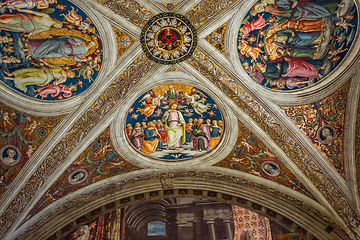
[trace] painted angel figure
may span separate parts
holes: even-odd
[[[49,7],[49,5],[57,3],[57,0],[6,0],[4,3],[0,3],[2,6],[3,4],[3,9],[8,8],[10,12],[15,9],[17,10],[20,9],[31,9],[35,7],[38,9],[45,9]]]
[[[71,78],[75,77],[75,73],[71,71],[66,71],[60,67],[48,64],[48,67],[44,68],[25,68],[17,70],[11,73],[4,71],[7,76],[3,76],[5,80],[11,80],[15,82],[15,87],[27,93],[26,85],[33,85],[44,86],[48,84],[52,81],[55,80],[53,83],[55,85],[65,82],[67,78]]]
[[[263,15],[258,14],[258,18],[257,20],[253,19],[251,23],[250,22],[246,22],[244,26],[244,28],[242,32],[245,35],[243,36],[248,36],[250,32],[255,31],[253,30],[261,29],[267,25],[264,18],[263,19]]]
[[[68,85],[61,84],[57,85],[51,84],[46,85],[48,86],[38,87],[37,87],[36,91],[34,88],[33,91],[37,93],[34,97],[41,96],[42,99],[45,98],[50,94],[51,97],[55,97],[59,95],[60,93],[64,93],[63,96],[64,97],[69,98],[67,97],[71,97],[73,91],[76,91],[77,88],[76,85],[66,86]]]
[[[19,9],[18,11],[29,13],[26,15],[20,13],[16,14],[6,14],[0,15],[0,31],[2,30],[14,32],[24,32],[23,36],[28,38],[33,35],[37,34],[44,31],[50,30],[52,27],[57,28],[62,28],[63,24],[59,21],[50,17],[47,13],[42,12],[38,12],[26,9]]]
[[[197,114],[201,115],[201,117],[203,116],[202,113],[206,112],[211,107],[207,104],[205,104],[204,105],[205,101],[203,98],[198,101],[195,100],[197,100],[201,97],[200,96],[196,94],[192,95],[191,96],[186,93],[185,92],[185,96],[191,100],[190,104],[191,104],[194,110]]]

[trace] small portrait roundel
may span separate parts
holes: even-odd
[[[29,97],[44,100],[49,100],[53,101],[67,99],[78,95],[90,87],[100,71],[102,59],[102,42],[93,22],[86,13],[70,1],[64,0],[60,1],[52,0],[41,1],[35,0],[28,0],[24,1],[4,1],[0,7],[1,18],[0,29],[0,65],[2,70],[0,74],[0,80],[11,88]]]
[[[77,184],[82,182],[86,180],[88,175],[87,171],[83,169],[79,169],[70,174],[69,178],[68,179],[69,183],[72,184]]]
[[[11,166],[16,164],[20,161],[21,157],[21,155],[20,150],[16,147],[12,145],[5,145],[0,151],[0,158],[3,163]]]
[[[278,176],[280,173],[280,169],[278,165],[275,162],[267,161],[263,163],[261,167],[262,167],[262,169],[267,175],[272,176]]]
[[[358,15],[356,6],[353,0],[331,0],[325,1],[321,0],[307,1],[281,0],[259,0],[252,7],[245,17],[241,25],[237,42],[239,58],[245,71],[257,83],[274,90],[295,90],[307,87],[321,80],[340,64],[349,50],[356,36],[357,30]]]
[[[162,13],[152,17],[149,21],[143,28],[140,39],[144,51],[149,58],[157,63],[166,64],[174,64],[186,60],[192,54],[195,49],[197,41],[197,37],[195,28],[191,24],[184,16],[170,12],[168,13]]]
[[[329,125],[322,125],[317,131],[317,138],[319,141],[320,142],[324,144],[329,144],[333,142],[336,138],[336,130],[333,126]]]
[[[211,97],[200,89],[189,85],[176,83],[158,86],[143,93],[133,104],[130,108],[126,120],[126,135],[133,148],[141,153],[154,158],[172,161],[200,156],[214,148],[220,140],[224,129],[224,125],[222,116],[217,104]]]

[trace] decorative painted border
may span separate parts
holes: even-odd
[[[168,13],[161,13],[152,17],[145,25],[142,29],[141,35],[140,36],[140,40],[142,48],[147,57],[151,60],[157,63],[167,65],[174,64],[187,60],[193,53],[197,45],[197,35],[196,30],[192,25],[188,19],[182,15],[170,12],[166,12]],[[191,30],[193,35],[193,39],[192,46],[189,52],[185,55],[176,60],[172,60],[166,61],[158,59],[152,56],[150,52],[149,52],[145,43],[145,36],[146,32],[151,25],[157,20],[164,17],[174,17],[178,18],[184,22]]]
[[[24,239],[34,239],[35,235],[38,239],[45,239],[53,236],[57,239],[64,237],[79,226],[115,209],[150,200],[175,197],[199,197],[240,206],[276,221],[293,232],[299,233],[301,237],[308,240],[316,238],[321,239],[334,240],[346,235],[330,217],[324,214],[325,209],[312,202],[307,203],[294,197],[294,195],[281,192],[276,188],[264,186],[261,182],[253,181],[255,177],[245,178],[237,177],[216,172],[199,172],[193,171],[171,172],[166,173],[149,169],[138,175],[122,180],[118,178],[113,178],[106,184],[96,184],[89,189],[87,187],[68,197],[47,207],[43,215],[31,220],[19,228],[12,237],[17,240]],[[326,230],[330,225],[331,231]]]

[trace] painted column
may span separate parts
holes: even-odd
[[[229,219],[224,219],[223,222],[224,227],[225,239],[233,239],[233,231],[231,227],[231,220]]]
[[[213,220],[206,220],[207,224],[208,232],[208,239],[211,240],[217,240],[216,237],[215,225],[215,221]]]

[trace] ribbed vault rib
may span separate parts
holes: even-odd
[[[356,158],[356,135],[358,132],[356,126],[358,125],[357,120],[358,108],[360,93],[360,81],[358,80],[360,76],[360,70],[358,70],[352,79],[349,88],[348,97],[345,114],[344,133],[344,163],[346,182],[349,188],[355,204],[358,214],[360,214],[360,204],[359,191],[357,167]]]
[[[263,106],[265,110],[273,116],[281,125],[287,129],[291,137],[296,140],[296,142],[309,156],[329,179],[340,192],[344,197],[345,199],[349,200],[351,199],[349,190],[344,180],[336,171],[320,152],[316,148],[303,133],[295,125],[283,112],[277,105],[265,99],[252,89],[248,89],[247,85],[243,81],[241,77],[228,64],[221,61],[217,58],[213,57],[213,55],[204,43],[204,45],[201,44],[205,41],[199,41],[198,48],[206,54],[213,61],[221,68],[233,79],[237,80],[240,85],[246,90],[258,102]]]

